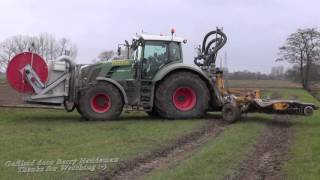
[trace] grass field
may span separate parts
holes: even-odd
[[[172,121],[155,119],[151,119],[145,114],[141,112],[134,112],[122,115],[118,121],[98,122],[83,122],[77,113],[66,113],[62,111],[44,110],[0,109],[0,179],[77,179],[85,175],[96,175],[100,171],[66,171],[34,173],[17,173],[16,167],[8,167],[4,164],[8,161],[25,160],[46,160],[92,158],[118,158],[123,161],[142,156],[156,149],[167,146],[177,139],[204,126],[211,119],[178,120]],[[249,156],[262,134],[266,131],[269,122],[274,118],[270,115],[250,114],[237,123],[227,126],[223,132],[215,138],[210,139],[182,160],[167,165],[143,175],[142,179],[224,179],[227,175],[235,173],[245,159]],[[288,150],[289,160],[281,167],[281,171],[286,174],[287,179],[320,179],[320,173],[320,142],[320,112],[316,111],[313,117],[291,117],[291,127],[294,133]],[[264,84],[264,96],[298,100],[320,104],[310,94],[293,83],[286,82],[279,85],[274,85],[281,82],[267,82],[270,84]],[[245,86],[249,81],[244,82],[234,82],[236,87]],[[111,163],[109,169],[114,168],[118,163]],[[259,85],[260,81],[251,84]]]
[[[320,113],[318,110],[313,116],[309,117],[302,117],[298,118],[293,121],[294,125],[295,135],[291,149],[291,157],[285,166],[284,170],[288,175],[288,179],[320,179],[320,156],[318,155],[320,151]],[[319,102],[313,98],[310,94],[303,90],[299,89],[300,90],[288,90],[287,93],[296,95],[302,100],[307,102],[311,102],[315,103],[319,105]]]
[[[257,138],[261,133],[265,127],[267,122],[272,119],[270,115],[263,116],[256,114],[247,117],[245,121],[239,122],[233,125],[218,138],[210,142],[203,146],[189,158],[181,162],[176,163],[164,169],[159,170],[147,175],[144,179],[224,179],[229,174],[233,174],[235,169],[253,147]],[[311,180],[320,178],[320,156],[317,155],[320,150],[320,112],[316,112],[312,117],[300,117],[292,120],[292,124],[295,133],[293,141],[288,153],[290,159],[284,165],[282,170],[286,175],[288,179],[309,179]],[[318,101],[313,98],[308,92],[299,88],[279,88],[271,90],[265,90],[266,95],[270,95],[275,92],[280,97],[286,99],[298,99],[302,101],[314,103],[319,105]]]
[[[0,84],[4,84],[6,81],[6,80],[5,76],[0,75]]]
[[[0,173],[1,179],[76,179],[84,175],[91,174],[86,171],[53,172],[33,173],[17,173],[17,169],[13,167],[6,167],[5,162],[9,161],[24,160],[28,161],[33,160],[52,160],[63,159],[67,160],[85,158],[118,158],[122,161],[145,154],[154,149],[168,145],[171,141],[204,125],[207,120],[180,120],[174,121],[150,120],[148,116],[143,113],[133,113],[123,115],[118,121],[100,122],[81,122],[78,114],[74,113],[69,114],[62,111],[46,110],[38,110],[0,109]]]
[[[312,95],[318,99],[319,101],[320,99],[320,83],[318,82],[312,82],[310,83],[311,85],[311,91]]]
[[[232,88],[301,88],[301,85],[289,81],[275,80],[226,80],[227,87],[228,86]]]

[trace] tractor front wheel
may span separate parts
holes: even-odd
[[[81,114],[85,119],[90,120],[109,120],[117,118],[121,113],[123,108],[123,102],[122,97],[119,91],[116,87],[111,84],[107,83],[100,82],[95,85],[94,85],[81,94],[78,107]]]

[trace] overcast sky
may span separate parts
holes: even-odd
[[[102,50],[115,49],[118,43],[122,42],[126,39],[130,40],[137,33],[143,31],[156,34],[169,33],[172,27],[176,27],[177,35],[189,40],[184,53],[185,62],[192,63],[195,52],[194,47],[201,43],[206,32],[213,30],[216,26],[223,27],[228,37],[227,45],[221,52],[222,58],[227,51],[227,65],[230,70],[245,70],[270,72],[271,67],[286,64],[275,62],[278,47],[284,43],[287,36],[298,28],[313,27],[318,27],[320,23],[320,0],[314,0],[203,0],[167,0],[161,1],[141,0],[76,0],[72,1],[62,0],[0,0],[0,40],[19,34],[36,35],[44,31],[53,34],[58,38],[63,37],[69,38],[76,44],[79,50],[77,59],[78,63],[90,63]]]

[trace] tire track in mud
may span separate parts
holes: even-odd
[[[0,105],[13,105],[24,104],[23,100],[22,99],[22,95],[17,92],[10,87],[7,83],[1,83],[0,86]]]
[[[102,172],[97,176],[88,178],[84,177],[84,179],[119,179],[123,180],[128,179],[139,179],[144,175],[154,170],[162,168],[167,167],[173,163],[180,161],[189,157],[196,149],[209,140],[218,136],[224,131],[228,124],[220,120],[209,120],[206,125],[199,129],[176,140],[170,145],[162,149],[151,152],[144,156],[136,158],[132,160],[127,161],[121,164],[114,170],[110,172]]]
[[[283,166],[285,162],[289,160],[289,150],[293,137],[294,133],[292,127],[291,129],[292,124],[290,121],[291,116],[285,115],[277,115],[269,122],[267,122],[267,128],[258,139],[252,151],[248,154],[246,159],[240,163],[235,173],[226,176],[224,179],[231,180],[265,180],[263,179],[274,180],[285,179],[286,175],[281,171]]]

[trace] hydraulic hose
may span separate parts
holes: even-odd
[[[195,56],[194,63],[198,66],[210,66],[211,64],[215,64],[218,51],[226,44],[227,40],[227,36],[219,29],[217,29],[206,34],[203,40],[201,49],[199,49],[200,52],[198,56],[196,58]],[[207,43],[208,38],[213,35],[217,36],[208,42],[210,43]],[[203,63],[199,62],[199,60],[203,60]]]

